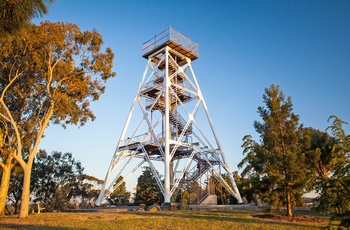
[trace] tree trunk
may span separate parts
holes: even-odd
[[[0,187],[0,216],[5,214],[5,210],[8,192],[11,174],[12,169],[14,166],[13,159],[13,155],[9,154],[6,160],[6,165],[2,165],[2,175]]]
[[[287,216],[293,216],[293,212],[291,202],[291,194],[288,190],[287,195]]]
[[[17,198],[15,202],[15,208],[14,206],[15,210],[14,208],[14,213],[15,215],[18,211],[19,205],[19,201]]]
[[[5,214],[5,210],[7,198],[9,186],[10,178],[11,174],[11,170],[12,168],[10,163],[10,165],[6,164],[6,166],[2,168],[2,175],[0,189],[0,216],[6,215]],[[12,160],[11,158],[10,161]]]
[[[30,189],[30,185],[31,171],[32,161],[28,160],[28,162],[26,166],[23,170],[24,175],[22,192],[21,209],[20,208],[19,218],[24,218],[28,216],[29,208],[29,201]]]

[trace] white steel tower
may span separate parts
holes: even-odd
[[[109,167],[106,177],[96,204],[100,205],[105,197],[144,164],[148,164],[164,196],[164,206],[170,205],[171,200],[182,188],[192,188],[199,193],[195,202],[199,204],[209,195],[209,180],[214,178],[237,199],[238,203],[243,203],[220,143],[217,136],[205,102],[190,62],[198,58],[199,46],[170,27],[142,45],[142,56],[148,60],[145,70],[114,154]],[[224,180],[221,173],[227,173],[232,186]],[[115,184],[120,175],[125,179]]]

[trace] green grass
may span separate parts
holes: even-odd
[[[48,213],[32,214],[24,219],[20,219],[16,216],[6,216],[0,217],[0,229],[30,229],[42,230],[75,229],[121,229],[125,230],[130,229],[146,230],[153,229],[191,230],[204,229],[233,229],[235,230],[242,229],[317,229],[327,226],[328,221],[321,218],[317,218],[312,221],[308,220],[301,221],[283,220],[275,220],[267,218],[260,218],[255,216],[260,213],[256,211],[240,211],[235,210],[231,211],[172,211],[150,212],[129,212],[77,213]]]

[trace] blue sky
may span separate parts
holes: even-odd
[[[115,54],[114,68],[118,75],[107,83],[106,93],[92,106],[97,119],[80,128],[69,126],[66,130],[56,126],[49,126],[39,147],[49,151],[71,152],[75,158],[82,162],[86,173],[104,179],[107,170],[147,62],[141,55],[141,44],[170,26],[199,44],[199,59],[191,63],[205,99],[216,130],[232,170],[238,170],[237,165],[243,157],[241,147],[243,135],[250,134],[257,138],[252,122],[260,119],[257,113],[257,106],[263,106],[262,98],[263,90],[273,84],[279,84],[286,96],[291,96],[294,104],[294,112],[300,116],[300,121],[304,126],[324,130],[331,124],[326,122],[329,116],[334,114],[350,123],[350,1],[322,1],[237,1],[231,0],[153,1],[129,0],[127,1],[58,0],[51,5],[49,14],[42,18],[34,19],[35,23],[44,20],[76,23],[83,31],[95,29],[101,33],[106,47],[111,47]],[[349,124],[345,129],[349,135],[350,131]]]

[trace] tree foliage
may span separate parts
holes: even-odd
[[[236,172],[233,172],[234,180],[240,192],[241,197],[246,199],[249,202],[253,201],[253,191],[251,182],[249,179],[242,177],[238,174],[238,171],[234,171]],[[221,183],[217,182],[216,178],[212,178],[215,180],[215,192],[218,198],[218,204],[237,204],[237,202],[236,198],[231,195],[229,191],[222,186]],[[228,174],[222,174],[223,179],[226,181],[231,188],[231,182]]]
[[[258,112],[263,122],[254,121],[254,127],[260,138],[260,143],[254,141],[250,135],[245,136],[243,145],[245,158],[237,165],[241,168],[245,166],[242,173],[243,176],[248,176],[256,185],[261,196],[269,205],[270,209],[279,208],[286,204],[287,208],[287,215],[292,215],[293,208],[301,198],[302,195],[305,190],[306,179],[308,178],[305,168],[305,155],[304,150],[306,142],[303,136],[302,127],[299,123],[299,116],[293,113],[293,106],[291,96],[286,99],[278,85],[271,85],[270,88],[266,88],[263,98],[266,107],[258,106]]]
[[[35,17],[41,16],[48,13],[48,6],[56,0],[0,0],[0,38],[9,35],[13,35],[19,30],[26,25],[28,25],[30,20]]]
[[[80,162],[74,159],[71,153],[63,153],[55,151],[51,154],[48,154],[44,151],[39,151],[33,165],[31,183],[31,193],[34,198],[32,202],[41,202],[48,206],[50,210],[61,210],[69,201],[72,194],[76,188],[75,184],[80,181],[80,177],[83,173],[83,168]]]
[[[332,220],[340,220],[340,227],[350,228],[350,135],[346,134],[342,126],[347,123],[343,121],[336,116],[331,116],[328,120],[333,120],[333,124],[328,128],[332,133],[334,137],[334,144],[332,150],[332,155],[336,156],[336,164],[333,164],[334,166],[330,177],[324,177],[320,179],[320,195],[318,198],[320,204],[317,209],[322,213],[333,214]]]
[[[143,173],[139,176],[137,183],[136,190],[136,194],[134,202],[137,204],[141,204],[152,205],[156,203],[160,204],[161,203],[163,202],[164,198],[157,183],[155,177],[154,179],[153,173],[149,167],[144,167]]]
[[[183,186],[180,190],[176,197],[175,196],[175,201],[180,203],[191,204],[198,196],[199,195],[195,192],[193,187],[185,186]]]
[[[318,177],[327,178],[330,172],[336,167],[337,163],[337,158],[340,156],[336,156],[334,150],[333,152],[333,147],[335,143],[335,139],[326,132],[319,131],[312,128],[305,128],[304,131],[309,134],[310,140],[310,144],[307,150],[306,155],[306,160],[310,171],[312,171],[316,178]]]
[[[114,186],[117,186],[112,193],[109,194],[108,203],[109,205],[122,206],[128,205],[131,194],[130,192],[126,190],[126,184],[124,180],[123,182],[123,177],[121,176],[119,176]]]
[[[45,150],[40,150],[37,155],[33,163],[31,183],[31,201],[34,203],[41,203],[45,205],[45,211],[62,210],[67,209],[72,202],[79,203],[86,198],[90,200],[93,198],[97,198],[99,190],[95,188],[104,181],[97,179],[97,178],[84,174],[83,170],[84,170],[80,162],[74,159],[72,153],[63,153],[55,151],[48,155]],[[21,168],[17,166],[12,174],[10,182],[9,199],[15,208],[15,214],[21,199],[23,175]]]
[[[78,180],[77,180],[71,185],[73,189],[71,189],[69,195],[67,195],[71,198],[71,202],[74,199],[75,203],[79,203],[83,200],[86,199],[92,202],[97,199],[98,196],[100,192],[100,189],[99,189],[102,185],[103,184],[103,180],[101,180],[93,176],[85,174],[81,174]]]
[[[194,203],[200,195],[201,194],[206,193],[207,189],[204,189],[200,184],[198,181],[188,181],[185,183],[179,184],[179,185],[176,192],[173,195],[171,199],[172,202],[182,203],[189,204]]]
[[[102,36],[96,31],[81,31],[76,25],[69,23],[56,23],[44,22],[39,25],[32,25],[18,36],[8,39],[0,39],[0,94],[0,122],[6,132],[2,133],[7,157],[16,159],[23,169],[24,177],[21,212],[19,217],[26,217],[28,213],[30,176],[32,164],[45,129],[50,123],[64,126],[68,124],[84,125],[87,121],[95,118],[90,106],[91,101],[98,100],[100,95],[105,91],[105,82],[116,74],[112,70],[113,53],[108,47],[105,52],[100,52],[103,41]],[[6,168],[3,161],[2,168]]]

